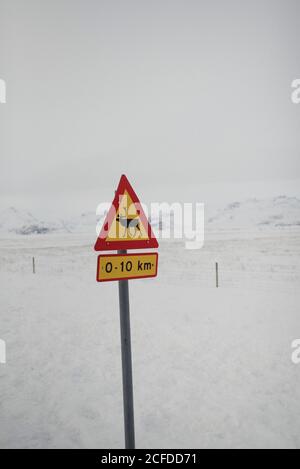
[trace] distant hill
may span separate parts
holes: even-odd
[[[53,232],[58,231],[64,231],[64,227],[60,221],[53,222],[41,220],[36,217],[30,212],[25,210],[21,210],[14,207],[10,207],[0,212],[0,234],[16,234],[21,235],[40,234],[44,234]]]
[[[211,227],[240,229],[257,227],[262,228],[273,228],[300,227],[300,200],[293,197],[279,196],[271,199],[259,200],[254,198],[241,202],[235,202],[227,205],[224,209],[218,210],[214,216],[208,218],[207,222]]]
[[[281,196],[270,199],[260,200],[254,198],[243,201],[237,201],[229,204],[223,208],[216,211],[215,215],[206,217],[206,227],[214,229],[231,229],[242,230],[248,228],[254,229],[258,228],[260,229],[269,228],[276,229],[292,227],[300,227],[300,199],[291,197]],[[97,216],[94,212],[85,212],[78,216],[67,219],[58,219],[53,221],[41,220],[28,211],[24,210],[20,210],[14,207],[10,207],[0,212],[0,235],[7,235],[11,234],[18,235],[44,234],[51,233],[83,233],[94,232],[97,224],[102,225],[105,216],[105,212]],[[155,230],[162,230],[172,224],[173,220],[172,216],[160,217],[153,216],[151,224]],[[209,208],[207,205],[204,210],[209,214]]]

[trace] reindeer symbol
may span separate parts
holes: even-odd
[[[125,216],[118,214],[116,218],[116,221],[120,223],[121,225],[122,226],[128,230],[131,235],[131,229],[134,229],[134,233],[132,237],[135,237],[137,231],[141,232],[140,224],[139,220],[139,216],[130,218],[127,218],[126,213],[126,209],[124,209],[125,211]]]

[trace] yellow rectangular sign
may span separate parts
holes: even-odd
[[[158,261],[158,253],[135,253],[133,254],[114,254],[100,255],[98,256],[97,277],[98,282],[110,281],[126,279],[133,279],[154,277],[157,275]]]

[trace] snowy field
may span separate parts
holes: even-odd
[[[208,233],[204,248],[199,251],[186,251],[180,242],[160,242],[159,278],[130,281],[136,437],[137,448],[300,448],[300,367],[291,362],[291,342],[300,336],[300,229],[290,230],[272,230],[255,233]],[[87,236],[77,234],[3,237],[0,242],[0,274],[2,289],[0,304],[1,323],[0,336],[7,343],[7,365],[0,365],[0,448],[116,448],[124,446],[118,299],[116,282],[97,284],[95,280],[96,254],[93,250],[94,235]],[[215,260],[220,264],[220,289],[215,288]],[[36,262],[36,275],[32,274],[32,255]]]

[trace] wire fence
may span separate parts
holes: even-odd
[[[162,243],[159,252],[159,264],[157,281],[173,284],[189,284],[198,288],[204,287],[217,288],[235,287],[260,288],[292,288],[299,287],[300,281],[300,239],[298,243],[287,243],[274,245],[274,242],[255,243],[227,242],[209,242],[202,250],[189,251],[185,249],[183,243]],[[71,276],[94,278],[96,271],[96,254],[91,245],[80,245],[78,246],[58,246],[44,247],[10,248],[0,249],[0,273],[11,272],[20,273],[24,275],[33,274],[40,276],[49,276],[54,275],[63,278]]]

